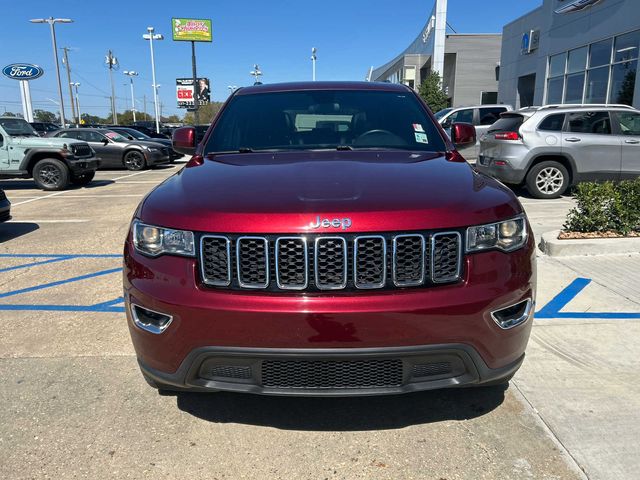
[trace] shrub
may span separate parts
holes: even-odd
[[[577,186],[575,194],[577,206],[570,211],[563,227],[563,231],[569,231],[585,233],[594,232],[612,232],[623,235],[640,231],[640,178],[616,183],[611,182],[599,183],[582,183]]]

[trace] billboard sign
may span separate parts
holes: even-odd
[[[18,63],[8,65],[3,68],[2,73],[7,77],[11,79],[20,80],[32,80],[41,77],[45,71],[41,67],[32,64]]]
[[[172,37],[174,41],[187,41],[212,42],[212,21],[208,19],[173,18],[172,19]]]
[[[179,108],[193,108],[195,104],[194,101],[194,97],[193,78],[176,78],[176,94],[177,104]],[[198,78],[198,79],[195,91],[195,97],[197,100],[197,105],[200,106],[210,103],[210,84],[208,78]]]

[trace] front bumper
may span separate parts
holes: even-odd
[[[149,151],[144,151],[144,153],[148,166],[165,164],[170,162],[170,158],[168,154],[163,154],[160,150],[151,152]]]
[[[11,219],[10,210],[11,204],[4,194],[0,192],[0,222],[4,222]]]
[[[66,160],[68,166],[70,170],[73,175],[80,175],[95,171],[99,168],[100,161],[97,157],[79,158],[67,157]]]
[[[125,247],[124,264],[124,291],[129,328],[139,362],[145,374],[161,383],[196,389],[222,389],[260,393],[303,393],[297,388],[276,388],[263,385],[259,374],[264,358],[296,358],[347,362],[356,357],[379,358],[394,357],[402,362],[403,380],[400,385],[388,385],[382,389],[358,390],[354,393],[398,393],[414,390],[484,382],[503,377],[516,370],[522,360],[532,324],[531,318],[516,327],[502,330],[491,317],[491,312],[528,299],[535,300],[535,249],[532,234],[528,244],[517,252],[507,253],[491,251],[465,256],[464,279],[456,284],[385,291],[339,292],[316,294],[224,291],[205,287],[200,280],[196,260],[172,256],[148,258],[135,252],[128,241]],[[242,358],[244,363],[253,365],[250,383],[226,382],[200,374],[204,363],[220,358],[224,363],[228,357]],[[449,357],[445,362],[465,367],[447,372],[443,378],[414,381],[405,372],[412,370],[415,357]],[[135,326],[130,309],[132,303],[173,317],[171,323],[162,334],[154,334]],[[320,394],[345,394],[344,388],[332,393],[330,389]],[[418,364],[442,363],[428,359]]]

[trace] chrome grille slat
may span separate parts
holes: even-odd
[[[314,271],[315,283],[318,288],[322,290],[329,290],[344,289],[347,284],[348,266],[347,243],[345,238],[333,236],[335,237],[316,237],[314,245]]]
[[[278,237],[275,243],[275,269],[277,286],[282,289],[289,290],[301,290],[307,288],[308,284],[308,255],[306,238],[302,237]]]
[[[432,235],[431,242],[431,280],[435,283],[446,283],[458,280],[461,274],[462,254],[462,244],[460,232],[439,232]]]
[[[237,238],[236,245],[236,260],[238,280],[239,285],[244,288],[261,289],[267,288],[269,284],[269,242],[265,237],[247,236]]]
[[[407,234],[405,235],[398,235],[393,238],[393,281],[396,286],[412,286],[421,285],[425,280],[425,241],[424,236],[417,234]]]
[[[274,292],[305,291],[315,292],[337,290],[353,291],[357,290],[426,287],[459,281],[462,275],[463,246],[461,234],[457,231],[443,232],[391,233],[363,235],[347,234],[321,236],[312,234],[251,236],[212,234],[201,234],[200,239],[200,275],[205,286],[239,290],[248,289],[260,289]]]
[[[230,241],[227,237],[214,235],[205,235],[201,237],[200,248],[201,259],[200,263],[201,273],[205,284],[215,286],[229,286],[231,282],[231,264]]]
[[[368,235],[354,238],[353,280],[355,287],[361,289],[373,289],[385,287],[386,282],[386,266],[387,262],[386,249],[386,241],[383,236],[375,235]]]

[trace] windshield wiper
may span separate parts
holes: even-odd
[[[252,153],[253,151],[254,150],[248,147],[240,147],[238,150],[239,153]]]
[[[347,151],[354,150],[352,149],[354,148],[349,145],[338,145],[337,147],[336,145],[336,150],[339,151]]]

